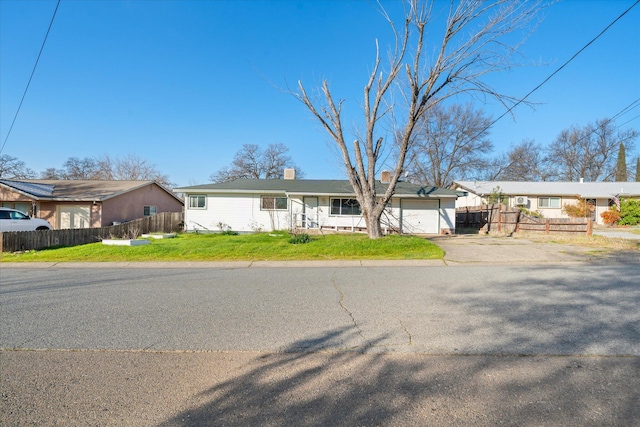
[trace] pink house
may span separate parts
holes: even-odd
[[[47,220],[55,229],[84,228],[100,227],[128,221],[163,212],[183,212],[184,202],[172,192],[154,181],[105,181],[83,180],[14,180],[0,179],[0,206],[18,209],[31,216]]]

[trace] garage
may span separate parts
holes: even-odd
[[[401,199],[402,233],[409,234],[439,234],[439,200],[410,199]]]
[[[75,229],[90,228],[90,206],[78,206],[60,205],[57,207],[59,214],[59,223],[57,228],[62,229]]]

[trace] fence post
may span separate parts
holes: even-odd
[[[590,217],[588,220],[587,227],[587,233],[586,231],[587,236],[592,236],[593,234],[593,221]]]
[[[502,230],[502,203],[498,204],[498,232],[501,232]]]
[[[550,234],[550,220],[548,217],[545,221],[545,234]]]

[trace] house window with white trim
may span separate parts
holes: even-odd
[[[287,210],[288,204],[287,197],[263,196],[261,198],[261,210]]]
[[[192,209],[205,209],[206,207],[206,196],[204,195],[189,195],[189,208]]]
[[[538,208],[560,208],[561,206],[561,199],[558,197],[539,197],[538,200]]]
[[[331,204],[330,215],[344,215],[348,216],[361,215],[361,208],[359,203],[356,199],[346,198],[331,198]]]
[[[148,216],[155,215],[157,212],[157,206],[144,206],[143,210],[143,214],[144,216]]]

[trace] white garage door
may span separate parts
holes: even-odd
[[[56,228],[63,229],[73,229],[90,228],[90,208],[87,206],[58,206],[59,216],[59,226]]]
[[[439,234],[439,201],[435,200],[417,200],[405,199],[401,201],[402,223],[402,232],[410,234]]]

